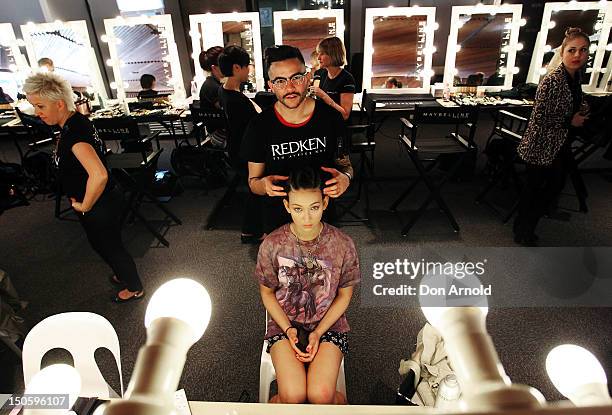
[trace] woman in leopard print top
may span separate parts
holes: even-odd
[[[580,71],[587,62],[590,42],[589,38],[580,28],[569,28],[566,32],[561,48],[562,63],[542,80],[538,88],[533,111],[522,140],[518,148],[518,154],[527,164],[527,178],[519,204],[518,214],[514,224],[515,242],[527,246],[536,246],[537,238],[534,232],[539,220],[564,187],[568,170],[573,160],[568,136],[571,128],[581,128],[588,116],[580,112],[582,101]]]

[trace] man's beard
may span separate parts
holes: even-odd
[[[307,95],[307,91],[304,91],[301,95],[297,92],[292,93],[283,95],[281,99],[277,99],[281,104],[287,108],[292,109],[294,109],[300,106],[301,104],[305,99]],[[294,105],[288,105],[285,100],[285,97],[289,95],[298,95],[300,98],[298,102]]]

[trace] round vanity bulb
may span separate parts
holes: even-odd
[[[101,35],[100,40],[105,43],[109,42],[108,41],[108,36],[106,34],[102,34],[104,35]]]
[[[525,18],[521,18],[520,21],[520,26],[522,27],[526,25],[527,24],[527,20]]]
[[[548,29],[552,29],[556,27],[556,22],[551,20],[549,23],[548,28]]]
[[[112,81],[109,84],[110,88],[116,90],[117,88],[117,86],[116,82]]]
[[[440,331],[442,331],[441,328],[443,326],[445,317],[447,313],[460,311],[460,310],[468,307],[421,307],[422,311],[429,323]],[[479,309],[481,312],[481,318],[485,319],[488,313],[488,307],[470,307],[468,308],[475,309]]]
[[[81,390],[81,379],[79,374],[74,367],[66,364],[54,364],[44,368],[34,375],[25,389],[25,394],[68,394],[68,404],[69,408],[66,412],[70,409],[77,399]]]
[[[606,51],[612,51],[612,43],[611,43],[606,46]]]
[[[111,60],[110,58],[106,60],[106,64],[107,66],[111,66],[112,68],[113,64],[112,58]]]
[[[546,359],[546,370],[551,381],[560,393],[568,398],[577,406],[585,404],[600,403],[605,404],[611,401],[607,391],[607,380],[605,372],[601,364],[593,354],[585,348],[576,345],[566,344],[555,347],[550,351]],[[589,389],[584,391],[588,384]]]
[[[552,46],[547,44],[548,45],[545,45],[544,49],[545,53],[551,52],[552,50]]]
[[[517,51],[519,51],[523,50],[524,46],[524,44],[522,43],[517,43],[516,48]]]
[[[185,278],[178,278],[165,283],[156,290],[148,304],[145,316],[145,327],[149,327],[154,320],[161,317],[172,317],[183,321],[191,327],[193,335],[192,339],[194,343],[200,339],[209,323],[211,314],[211,299],[206,289],[200,284],[193,280]]]

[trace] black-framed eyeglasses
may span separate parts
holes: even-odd
[[[294,85],[303,85],[307,79],[306,72],[300,73],[295,74],[289,78],[278,77],[271,81],[273,87],[279,89],[283,89],[287,87],[289,81]]]

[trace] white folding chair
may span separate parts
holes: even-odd
[[[57,348],[64,349],[71,353],[74,361],[74,366],[81,376],[82,386],[80,396],[87,397],[97,397],[105,399],[118,396],[108,385],[97,365],[94,355],[98,348],[106,348],[112,353],[119,371],[119,380],[122,397],[124,392],[123,387],[119,341],[115,330],[108,320],[97,314],[86,312],[70,312],[50,316],[38,323],[26,336],[23,346],[23,361],[24,383],[26,387],[34,375],[40,371],[42,358],[49,350]]]
[[[259,396],[259,403],[267,403],[269,399],[271,383],[276,379],[276,374],[270,354],[266,352],[267,343],[264,339],[260,362],[260,373]],[[347,396],[346,391],[346,385],[344,367],[344,359],[343,357],[340,367],[337,382],[336,390]],[[267,325],[268,316],[266,311],[266,323]]]

